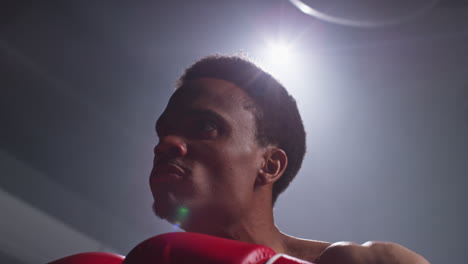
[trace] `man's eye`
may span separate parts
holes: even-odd
[[[200,131],[206,132],[217,129],[217,125],[213,122],[209,121],[203,121],[199,122],[199,127],[198,127]]]
[[[217,124],[211,121],[205,120],[200,120],[196,122],[195,122],[194,126],[195,130],[194,132],[198,135],[202,137],[206,137],[213,136],[217,132],[218,128]]]

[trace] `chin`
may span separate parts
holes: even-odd
[[[155,215],[161,219],[166,220],[170,222],[174,222],[173,220],[175,213],[176,209],[172,208],[173,207],[166,205],[168,204],[164,204],[154,201],[156,202],[153,202],[152,208]]]
[[[185,206],[181,203],[177,203],[173,201],[172,202],[165,200],[159,200],[155,199],[152,206],[153,211],[155,215],[161,219],[168,221],[171,224],[176,224],[181,228],[185,223],[188,219],[187,220],[187,215],[181,216],[180,209],[181,208],[185,208]]]
[[[171,224],[176,225],[180,228],[186,231],[199,231],[207,229],[211,229],[214,225],[227,222],[226,215],[221,213],[224,208],[218,205],[214,205],[207,203],[196,203],[185,200],[179,199],[169,195],[170,196],[157,196],[160,198],[154,200],[152,207],[155,214],[159,218],[167,221]],[[181,215],[180,210],[182,207],[187,209],[187,215]]]

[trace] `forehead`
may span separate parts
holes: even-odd
[[[171,96],[165,112],[185,112],[191,109],[205,109],[216,110],[217,112],[228,113],[232,114],[246,111],[247,106],[252,104],[252,101],[248,95],[244,90],[232,83],[224,80],[209,78],[202,78],[197,80],[189,81],[182,86]]]
[[[169,100],[168,107],[184,108],[189,106],[196,107],[207,106],[221,108],[227,111],[237,110],[243,107],[247,102],[251,101],[246,92],[239,87],[232,83],[224,80],[211,78],[201,78],[186,83],[178,89],[176,91]]]

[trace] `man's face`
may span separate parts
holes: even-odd
[[[264,148],[260,147],[255,139],[256,128],[254,114],[244,106],[252,102],[246,93],[240,88],[229,82],[220,79],[202,78],[187,83],[173,94],[164,112],[157,121],[156,130],[160,140],[155,149],[154,165],[150,178],[150,184],[154,199],[154,210],[157,215],[172,222],[185,222],[186,226],[198,221],[202,216],[221,221],[230,221],[242,216],[251,201],[256,177],[263,160]],[[179,208],[186,208],[188,212],[187,219],[182,215],[178,214]]]

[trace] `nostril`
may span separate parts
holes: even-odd
[[[173,146],[167,150],[167,155],[171,157],[178,156],[180,152],[178,147],[174,146]]]

